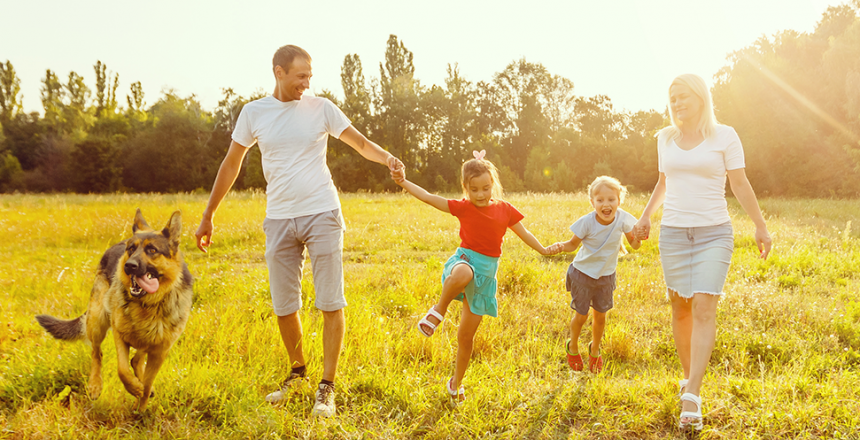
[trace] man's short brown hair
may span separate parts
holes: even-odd
[[[288,73],[295,58],[300,57],[310,63],[311,59],[310,55],[303,49],[294,45],[286,45],[279,48],[275,53],[273,59],[273,72],[276,66],[280,66]]]

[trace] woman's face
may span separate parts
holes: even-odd
[[[686,124],[697,125],[701,116],[704,105],[703,101],[687,86],[682,84],[673,84],[670,88],[670,106],[676,120]]]

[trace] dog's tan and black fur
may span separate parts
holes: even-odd
[[[132,237],[109,248],[100,261],[87,311],[80,317],[67,321],[44,315],[36,316],[37,321],[55,338],[65,340],[84,339],[92,348],[92,361],[88,387],[89,396],[95,400],[102,391],[101,369],[102,365],[101,344],[109,328],[113,328],[113,338],[117,349],[119,377],[127,391],[139,399],[137,409],[143,411],[151,394],[153,382],[171,347],[184,330],[191,310],[193,278],[183,260],[179,245],[181,230],[181,217],[179,211],[174,212],[163,231],[154,231],[146,222],[138,208],[134,220]],[[137,350],[133,358],[129,359],[130,346]]]

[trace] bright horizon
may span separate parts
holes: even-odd
[[[486,9],[476,2],[439,1],[417,3],[404,11],[402,3],[377,0],[365,2],[320,2],[286,6],[274,1],[248,1],[239,10],[225,2],[182,2],[117,3],[100,0],[84,3],[18,2],[0,30],[0,62],[11,61],[21,81],[24,110],[42,112],[39,89],[46,69],[52,69],[65,84],[70,70],[82,75],[93,93],[95,86],[94,64],[100,59],[111,72],[120,73],[117,101],[124,107],[130,83],[141,81],[147,106],[156,102],[169,87],[183,97],[195,94],[205,109],[213,111],[221,97],[221,88],[231,88],[245,98],[260,88],[271,94],[274,84],[271,72],[271,56],[280,45],[295,44],[307,50],[313,58],[312,94],[326,89],[341,97],[340,68],[346,54],[359,54],[368,86],[378,75],[389,34],[395,34],[414,55],[415,77],[425,86],[444,85],[447,64],[458,64],[461,76],[470,82],[491,81],[494,74],[520,58],[544,65],[550,73],[572,79],[577,96],[607,95],[617,110],[665,109],[667,84],[680,73],[697,73],[711,83],[718,70],[727,64],[726,56],[754,43],[757,38],[783,31],[811,32],[827,7],[846,3],[832,0],[727,0],[713,4],[672,0],[619,0],[599,2],[531,2],[526,10],[496,2]]]

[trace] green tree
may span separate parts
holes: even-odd
[[[74,166],[74,180],[73,187],[77,193],[103,193],[115,191],[119,188],[122,169],[116,164],[120,150],[104,138],[91,138],[76,145],[71,154],[71,161]]]
[[[17,158],[8,151],[0,153],[0,192],[6,192],[24,189],[23,178],[23,170]]]
[[[345,56],[341,69],[341,83],[344,93],[344,101],[340,103],[333,93],[326,91],[319,96],[327,98],[344,111],[354,127],[369,138],[381,142],[375,135],[376,131],[376,121],[372,111],[372,94],[366,83],[360,58],[354,54]],[[386,172],[377,165],[365,160],[353,149],[338,139],[330,138],[327,153],[327,163],[332,174],[332,178],[336,186],[344,191],[373,190],[381,187],[388,177]]]
[[[64,117],[66,124],[66,131],[75,141],[85,139],[86,133],[95,121],[94,112],[88,105],[91,92],[84,82],[84,78],[73,71],[69,73],[68,82],[64,85],[67,102],[64,108]]]
[[[42,79],[41,93],[41,100],[44,111],[43,123],[45,124],[47,132],[59,135],[63,133],[65,124],[65,106],[64,101],[65,91],[56,74],[51,70],[47,68],[45,78]]]
[[[497,124],[501,129],[502,137],[502,156],[516,173],[525,173],[529,158],[543,162],[547,159],[530,153],[533,148],[544,148],[548,146],[554,128],[559,128],[563,123],[559,120],[554,126],[544,109],[549,101],[567,101],[560,97],[565,93],[556,93],[559,86],[569,88],[568,92],[572,92],[572,85],[552,76],[543,65],[521,59],[508,65],[505,69],[494,76],[494,94],[501,104],[504,119]],[[559,110],[554,112],[561,119],[565,111]],[[542,164],[534,163],[531,168],[543,168]],[[527,176],[526,183],[531,180]]]
[[[142,88],[141,82],[137,81],[130,85],[130,95],[126,96],[128,107],[126,110],[126,115],[129,119],[132,125],[136,129],[142,126],[147,120],[148,114],[145,110],[146,103],[144,99],[145,95]]]
[[[415,171],[412,176],[419,181],[426,157],[420,153],[423,142],[422,132],[425,126],[425,118],[421,111],[421,96],[423,89],[414,75],[413,55],[395,35],[391,35],[388,40],[385,55],[385,63],[380,63],[380,71],[379,90],[375,97],[374,104],[378,112],[378,126],[373,133],[381,145],[404,162],[406,166]],[[394,188],[393,183],[386,181],[385,187]]]
[[[172,91],[167,91],[162,99],[157,102],[149,111],[148,124],[135,137],[124,144],[120,157],[120,161],[123,171],[123,185],[131,190],[143,192],[164,192],[190,191],[211,185],[208,170],[217,169],[219,162],[214,162],[206,152],[214,131],[214,124],[212,116],[201,109],[199,102],[192,97],[182,98]]]
[[[11,63],[8,59],[5,64],[0,63],[0,122],[11,120],[22,111],[22,99],[20,96],[20,80]]]
[[[118,78],[119,74],[115,74],[111,81],[110,75],[106,73],[106,65],[101,63],[101,61],[98,61],[94,68],[96,76],[96,108],[95,113],[96,117],[100,117],[106,112],[113,113],[117,110],[116,91],[119,83]]]
[[[813,33],[782,32],[771,38],[762,37],[753,44],[732,54],[729,59],[730,64],[718,73],[713,91],[718,120],[737,129],[744,145],[747,173],[755,189],[762,194],[817,196],[821,194],[854,195],[860,193],[860,178],[855,171],[852,151],[860,147],[860,129],[855,98],[860,92],[855,90],[855,74],[860,71],[860,20],[855,9],[846,6],[828,8]]]
[[[6,149],[12,153],[18,160],[21,166],[24,171],[29,171],[34,169],[38,166],[42,150],[42,139],[44,135],[44,129],[40,121],[38,113],[35,112],[31,113],[20,113],[10,120],[3,122]]]

